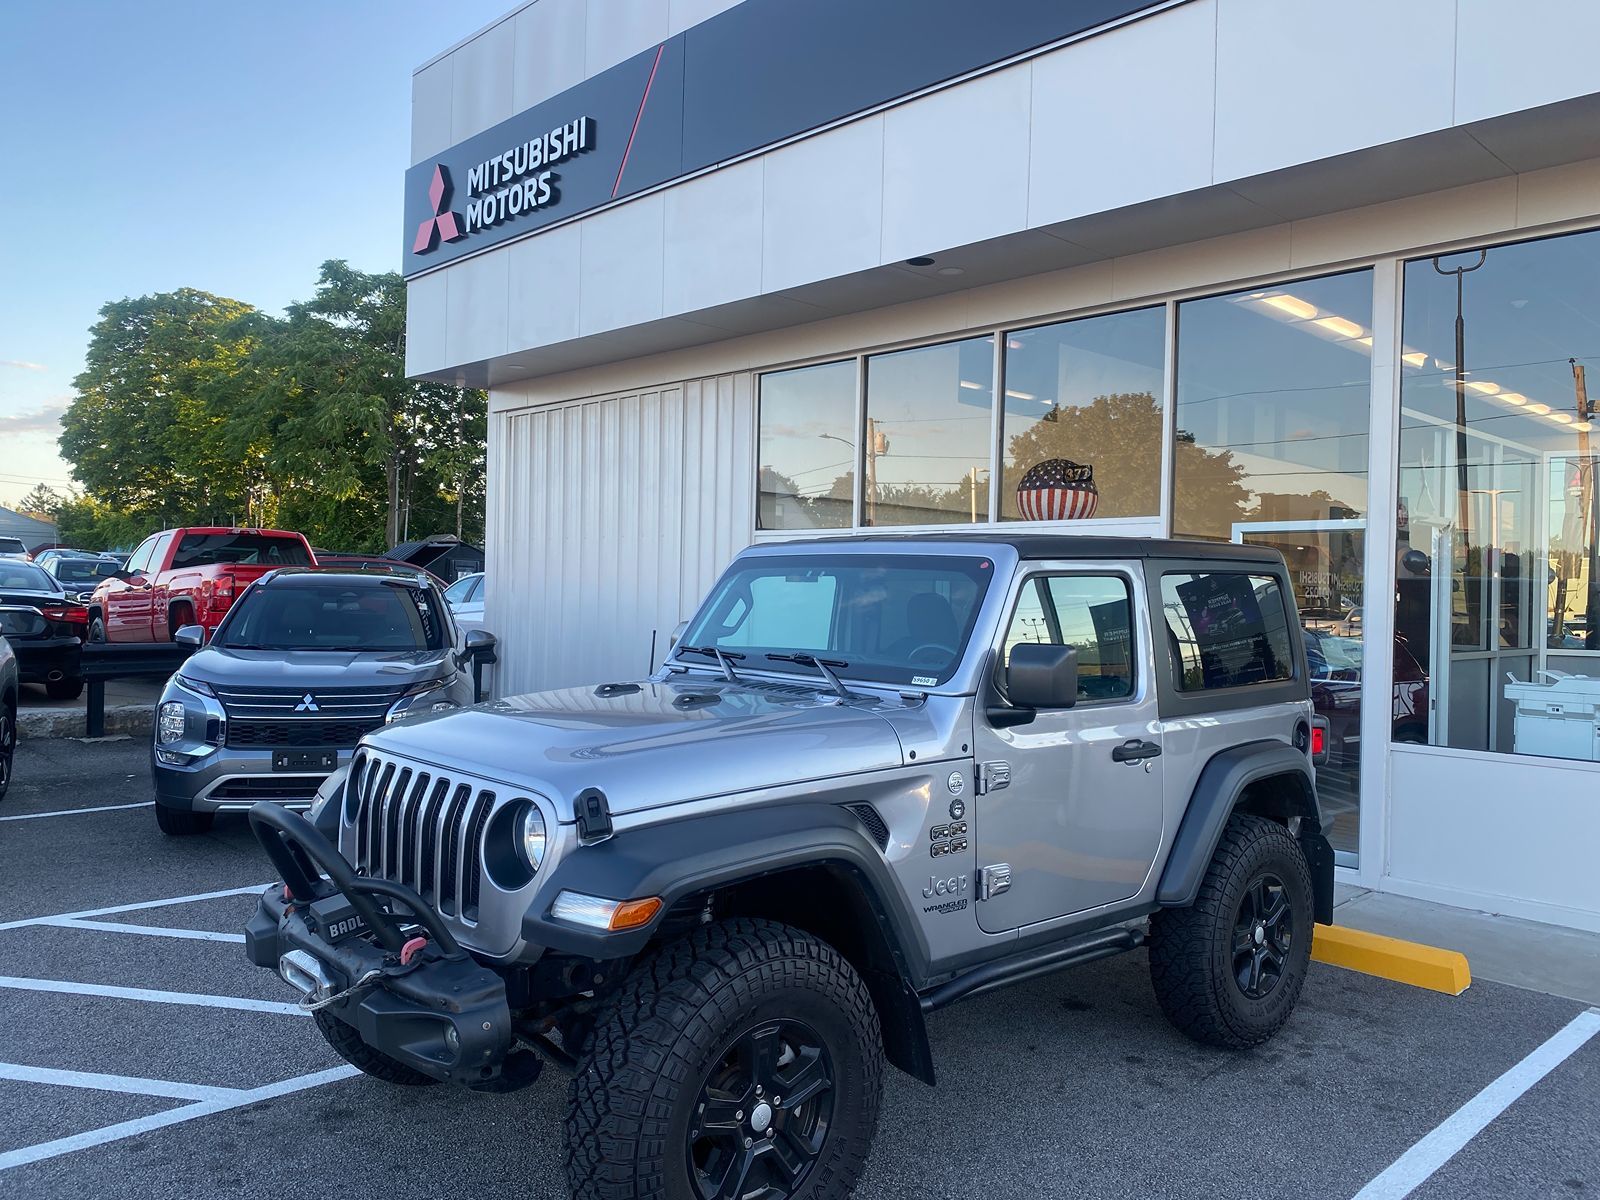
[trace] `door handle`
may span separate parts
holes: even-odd
[[[1162,752],[1161,746],[1157,743],[1135,739],[1131,739],[1112,749],[1111,757],[1117,762],[1134,762],[1158,757]]]

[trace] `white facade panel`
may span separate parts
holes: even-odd
[[[585,75],[592,76],[665,40],[669,32],[669,6],[666,0],[589,0],[586,34]]]
[[[1035,227],[1207,186],[1212,182],[1213,116],[1211,101],[1215,86],[1215,0],[1197,0],[1122,30],[1035,60],[1032,77],[1031,136],[1027,224]]]
[[[561,342],[579,337],[579,317],[581,228],[574,224],[514,244],[503,252],[510,262],[508,350]]]
[[[1455,0],[1351,0],[1335,6],[1277,0],[1217,0],[1214,180],[1232,180],[1449,127],[1453,117]]]
[[[538,0],[517,13],[513,21],[514,31],[513,106],[509,116],[533,106],[581,82],[585,77],[587,0]]]
[[[407,315],[406,370],[408,375],[444,369],[450,361],[447,349],[448,289],[450,275],[439,272],[410,281],[407,285]]]
[[[664,195],[658,192],[589,218],[581,224],[582,286],[579,299],[581,333],[590,334],[654,320],[664,315],[662,301],[664,254]]]
[[[1600,931],[1600,878],[1594,870],[1594,849],[1600,845],[1600,765],[1406,747],[1391,751],[1389,806],[1389,886],[1427,898],[1464,902],[1492,911]]]
[[[699,178],[665,192],[663,307],[667,313],[693,312],[761,292],[763,167],[760,161],[752,160]]]
[[[687,617],[728,561],[750,541],[753,522],[754,399],[752,377],[743,373],[495,416],[492,427],[491,476],[500,475],[491,510],[486,624],[502,638],[498,688],[502,694],[643,676],[661,662],[674,628]]]
[[[453,144],[452,123],[453,58],[445,58],[421,70],[413,76],[412,93],[411,159],[414,164],[439,153]]]
[[[740,0],[669,0],[669,36],[683,31],[735,5]]]
[[[461,264],[449,274],[446,328],[446,349],[450,361],[456,364],[483,360],[506,353],[509,316],[509,256],[503,252],[479,257]]]
[[[792,144],[764,156],[763,239],[762,290],[771,293],[823,278],[844,275],[874,267],[880,262],[883,210],[883,118],[874,116]],[[833,177],[851,180],[851,186],[834,189],[819,203],[817,180]]]
[[[1465,123],[1591,93],[1596,87],[1595,45],[1600,44],[1600,7],[1591,0],[1523,0],[1512,7],[1503,0],[1458,0],[1458,25],[1456,31],[1455,122]]]
[[[893,262],[1018,231],[1027,225],[1029,141],[1032,63],[1024,63],[890,110],[885,116],[882,166],[883,205],[881,262]]]
[[[513,77],[515,54],[515,27],[512,21],[502,21],[470,41],[452,56],[454,67],[452,95],[452,143],[462,141],[502,121],[513,112]]]

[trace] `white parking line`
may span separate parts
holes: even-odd
[[[62,810],[56,810],[43,812],[0,816],[0,821],[15,821],[85,814],[99,812],[153,807],[154,801]]]
[[[143,901],[94,909],[16,920],[0,923],[0,931],[47,924],[65,919],[94,918],[118,913],[170,906],[247,894],[259,894],[267,885],[262,883],[256,885],[156,900]]]
[[[161,1128],[345,1079],[358,1073],[354,1067],[343,1066],[240,1092],[235,1096],[204,1101],[163,1112],[0,1154],[0,1171],[136,1136]]]
[[[81,929],[126,934],[242,944],[245,940],[243,934],[118,923],[81,918],[62,917],[42,920],[37,924],[44,926]]]
[[[58,994],[74,994],[158,1003],[302,1016],[311,1015],[296,1004],[245,998],[82,983],[67,981],[20,977],[0,976],[0,987]]]
[[[229,1100],[243,1094],[244,1089],[217,1087],[138,1077],[37,1067],[20,1064],[0,1063],[0,1079],[24,1082],[193,1101]]]
[[[1526,1092],[1600,1032],[1600,1009],[1590,1009],[1577,1017],[1472,1098],[1357,1193],[1355,1200],[1400,1200],[1416,1189]]]

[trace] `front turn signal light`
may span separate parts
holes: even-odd
[[[593,929],[610,932],[619,932],[638,928],[650,923],[663,909],[663,901],[658,896],[622,901],[592,896],[564,889],[557,897],[551,909],[552,918]]]

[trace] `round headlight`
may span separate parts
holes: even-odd
[[[547,841],[546,825],[542,813],[536,804],[526,803],[519,815],[516,824],[518,847],[524,860],[533,870],[537,871],[545,854]]]

